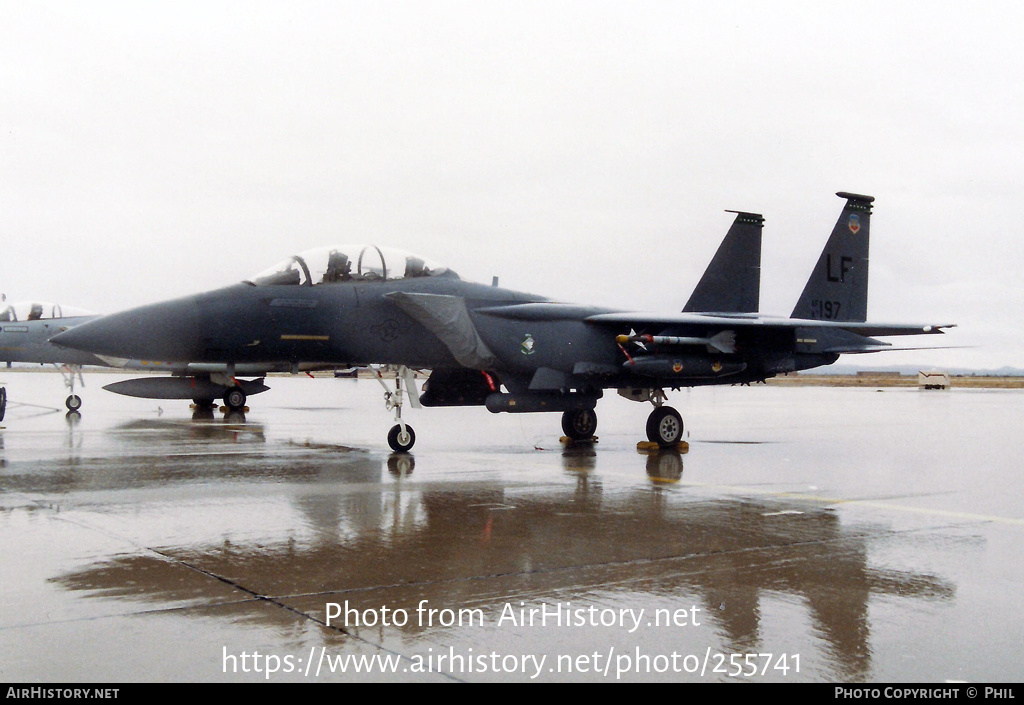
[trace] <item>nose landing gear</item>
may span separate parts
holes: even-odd
[[[81,397],[75,394],[75,377],[78,377],[80,384],[84,385],[84,378],[82,377],[80,365],[66,365],[57,367],[64,379],[65,385],[69,390],[69,395],[65,402],[67,408],[69,412],[76,412],[82,407],[82,401]]]
[[[396,425],[392,427],[388,434],[388,442],[393,451],[400,453],[408,453],[415,443],[415,433],[410,425],[406,424],[400,415],[407,393],[413,408],[421,408],[418,394],[416,390],[414,371],[405,366],[398,366],[395,370],[395,388],[393,392],[385,382],[382,372],[382,368],[371,368],[379,382],[385,390],[385,405],[388,410],[394,410]],[[408,390],[403,391],[403,379]]]

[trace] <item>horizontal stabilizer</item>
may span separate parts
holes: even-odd
[[[836,349],[828,351],[845,354],[853,354],[879,352],[913,351],[961,349],[969,348],[973,346],[920,346],[896,347],[882,343],[873,346],[867,345],[854,349]]]
[[[861,322],[834,324],[848,331],[867,336],[889,336],[935,334],[943,334],[945,329],[955,328],[957,324],[892,324]]]

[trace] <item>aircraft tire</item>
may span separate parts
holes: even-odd
[[[243,409],[245,407],[246,397],[245,393],[241,388],[236,386],[229,389],[225,394],[223,398],[225,405],[230,409],[236,411]]]
[[[6,410],[7,398],[6,389],[0,386],[0,421],[3,421],[5,414]]]
[[[674,408],[667,406],[662,406],[655,409],[649,416],[646,427],[647,436],[650,441],[657,444],[661,447],[672,447],[681,441],[683,437],[684,424],[681,416]]]
[[[561,424],[563,431],[567,437],[573,440],[584,440],[592,438],[596,432],[597,424],[597,418],[596,411],[592,409],[578,409],[563,412]]]
[[[397,424],[388,432],[388,442],[393,451],[401,453],[406,453],[412,448],[415,442],[415,434],[411,426],[405,424],[405,434],[402,433],[402,426]]]
[[[67,397],[66,402],[66,406],[69,411],[74,412],[78,411],[82,405],[82,399],[77,395],[72,394]]]

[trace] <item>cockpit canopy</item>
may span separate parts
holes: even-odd
[[[258,286],[281,285],[296,285],[307,286],[346,282],[374,282],[422,277],[444,276],[458,279],[451,270],[402,250],[374,245],[338,245],[307,250],[291,257],[251,278],[247,282]]]
[[[42,302],[33,302],[29,301],[10,304],[0,302],[0,322],[25,321],[57,319],[69,317],[97,315],[93,312],[77,307],[63,307],[58,304]]]

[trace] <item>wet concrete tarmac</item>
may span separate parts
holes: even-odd
[[[406,412],[419,437],[412,455],[390,455],[384,438],[391,423],[378,384],[368,380],[274,377],[243,418],[194,418],[186,402],[127,399],[99,390],[117,375],[87,375],[81,417],[66,418],[59,375],[0,370],[11,400],[0,436],[0,676],[12,682],[257,681],[538,681],[1007,682],[1024,677],[1019,655],[1024,639],[1024,506],[1019,472],[1024,394],[1018,391],[740,387],[704,388],[669,395],[688,423],[689,453],[638,453],[648,408],[611,395],[600,402],[597,444],[562,448],[557,415],[492,415],[480,409],[428,409]]]

